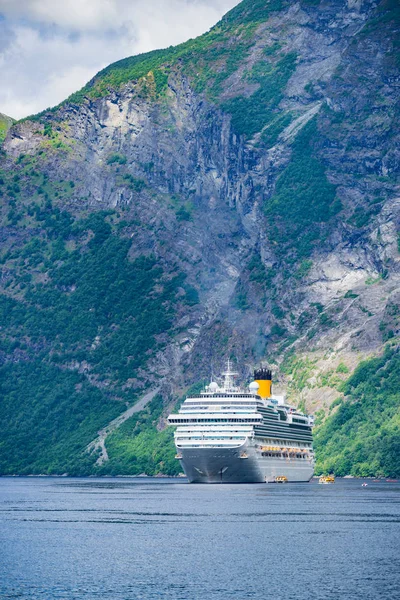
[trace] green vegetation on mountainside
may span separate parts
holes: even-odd
[[[37,206],[35,217],[44,224],[43,237],[37,236],[21,247],[9,250],[3,257],[16,276],[7,283],[7,295],[1,296],[7,318],[8,334],[19,340],[27,338],[30,344],[41,344],[52,350],[52,360],[89,360],[91,367],[101,379],[111,378],[119,382],[127,379],[140,367],[144,366],[146,352],[156,350],[155,336],[170,330],[174,299],[183,276],[179,274],[163,280],[163,271],[154,257],[141,257],[132,262],[127,258],[131,241],[112,233],[111,226],[100,213],[66,225],[69,215],[57,222],[53,218],[58,212],[49,205],[43,210]],[[68,240],[77,246],[74,250],[67,247]],[[40,272],[46,272],[47,278],[40,277]]]
[[[12,125],[15,121],[12,118],[0,113],[0,144],[2,143],[6,136],[8,131]]]
[[[156,426],[163,410],[163,405],[161,396],[156,396],[143,412],[134,415],[128,420],[110,436],[106,439],[106,444],[109,460],[96,470],[99,474],[116,475],[120,474],[133,475],[144,473],[148,475],[156,475],[160,473],[172,476],[178,475],[182,470],[179,462],[175,458],[176,451],[173,440],[173,428],[168,428],[158,432]]]
[[[160,473],[167,475],[174,476],[182,472],[181,465],[175,457],[176,451],[173,439],[174,429],[169,427],[161,431],[157,429],[158,422],[163,413],[164,408],[161,396],[157,395],[142,412],[134,415],[107,438],[105,444],[108,452],[109,460],[95,470],[100,475],[115,475],[122,474],[137,475],[143,473],[154,476]],[[187,390],[187,395],[199,393],[203,387],[204,382],[197,382]],[[176,411],[185,397],[182,397],[175,405]]]
[[[280,0],[271,0],[267,2],[263,0],[244,0],[224,17],[220,22],[207,33],[177,46],[151,52],[127,58],[112,64],[101,71],[79,92],[71,96],[67,101],[81,101],[84,96],[99,97],[111,89],[132,81],[136,81],[151,74],[154,78],[155,91],[159,93],[165,88],[171,67],[179,61],[191,72],[199,66],[207,70],[207,75],[212,79],[217,78],[219,84],[231,74],[239,65],[239,61],[245,57],[247,51],[254,42],[253,37],[257,26],[268,18],[273,12],[281,10],[284,3]],[[202,81],[202,74],[196,71],[196,82]],[[214,87],[216,82],[212,81]]]
[[[15,474],[61,474],[86,475],[92,472],[94,458],[84,452],[85,447],[95,438],[99,428],[118,415],[125,408],[121,402],[117,402],[104,390],[98,389],[89,383],[83,375],[54,365],[39,354],[36,360],[21,360],[17,363],[11,362],[7,363],[0,368],[0,415],[1,425],[0,452],[0,475]]]
[[[2,255],[5,277],[0,295],[0,317],[2,324],[0,339],[0,358],[2,439],[0,443],[0,473],[91,473],[96,456],[89,457],[84,451],[87,444],[96,437],[98,429],[120,413],[137,398],[136,385],[143,379],[141,371],[158,350],[162,349],[173,329],[173,321],[180,306],[194,304],[193,291],[184,284],[184,276],[175,265],[162,266],[152,254],[129,260],[132,231],[116,211],[98,212],[85,217],[78,217],[60,209],[50,201],[48,185],[36,202],[26,203],[25,187],[33,182],[21,172],[14,181],[15,175],[3,173],[0,189],[10,208],[2,214],[3,226],[10,228],[14,242]]]
[[[315,447],[317,458],[317,473],[332,472],[339,476],[350,474],[357,476],[381,476],[400,477],[400,356],[399,349],[387,348],[383,356],[363,362],[343,386],[345,398],[339,405],[338,410],[317,429],[315,435]]]
[[[324,226],[341,208],[341,203],[336,197],[336,187],[328,181],[324,167],[315,155],[315,143],[318,139],[317,124],[313,118],[297,136],[292,147],[292,156],[289,164],[277,180],[274,195],[264,203],[264,211],[268,220],[268,228],[272,238],[276,243],[276,251],[282,255],[286,254],[289,248],[298,258],[304,258],[310,254],[314,245],[324,233]]]
[[[232,115],[232,125],[238,133],[251,136],[260,131],[269,122],[276,122],[275,112],[283,96],[283,90],[295,70],[296,60],[296,54],[290,53],[279,59],[276,63],[261,61],[254,66],[250,75],[247,80],[260,86],[250,97],[236,97],[222,104],[224,110]],[[289,121],[278,120],[281,130]]]

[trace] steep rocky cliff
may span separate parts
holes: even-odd
[[[398,234],[400,213],[399,180],[399,9],[396,1],[342,0],[324,1],[244,0],[205,35],[177,47],[122,60],[99,73],[87,86],[56,108],[13,125],[2,147],[1,165],[3,270],[1,279],[5,337],[1,352],[7,375],[6,397],[19,396],[13,380],[30,381],[35,398],[40,394],[32,381],[33,364],[50,370],[36,379],[61,378],[58,398],[66,398],[72,389],[80,406],[79,393],[101,395],[95,419],[87,406],[78,419],[65,401],[69,426],[85,422],[84,435],[77,437],[73,452],[78,455],[99,429],[151,386],[162,388],[147,420],[161,419],[181,390],[220,367],[227,356],[235,356],[245,377],[256,361],[269,361],[278,383],[296,402],[323,417],[339,394],[338,388],[362,358],[381,353],[384,344],[397,344],[400,276]],[[29,470],[71,469],[58,458],[20,463]],[[13,421],[13,437],[30,402],[27,397]],[[140,418],[127,426],[127,435],[140,434]],[[48,389],[48,405],[57,412],[57,401]],[[58,442],[62,449],[66,434],[60,424]],[[14,407],[11,399],[3,418],[9,419]],[[29,428],[43,423],[39,414]]]

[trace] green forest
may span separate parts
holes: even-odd
[[[96,436],[98,430],[136,401],[141,379],[140,373],[150,359],[166,342],[173,329],[173,317],[182,305],[190,306],[196,302],[195,290],[184,285],[185,276],[173,265],[167,273],[152,254],[132,260],[128,257],[131,241],[124,234],[119,215],[113,211],[93,213],[86,217],[77,217],[56,207],[49,201],[26,206],[20,199],[17,191],[11,210],[5,218],[14,221],[16,229],[25,234],[28,226],[37,235],[3,252],[2,260],[10,275],[0,296],[0,318],[2,325],[0,347],[2,362],[0,369],[0,418],[3,425],[0,441],[0,473],[73,474],[92,473],[97,456],[89,456],[84,449]],[[140,415],[141,426],[149,434],[163,407],[161,398],[157,396],[147,414]],[[156,470],[156,463],[147,462],[140,471]],[[154,439],[148,446],[150,454],[160,444]]]

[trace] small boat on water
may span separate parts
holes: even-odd
[[[275,477],[275,482],[278,483],[287,483],[288,481],[287,477],[283,476],[279,476]]]
[[[326,476],[321,476],[319,479],[319,484],[332,484],[335,482],[335,478],[333,475],[330,475]]]
[[[368,483],[364,482],[362,483],[362,487],[367,487],[368,485]]]

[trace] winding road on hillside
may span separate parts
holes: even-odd
[[[91,453],[96,451],[100,448],[101,452],[96,462],[97,465],[101,465],[109,459],[105,443],[107,437],[117,429],[134,414],[143,410],[152,400],[158,392],[160,388],[156,388],[145,395],[138,402],[112,421],[98,432],[98,437],[87,446],[87,451]]]

